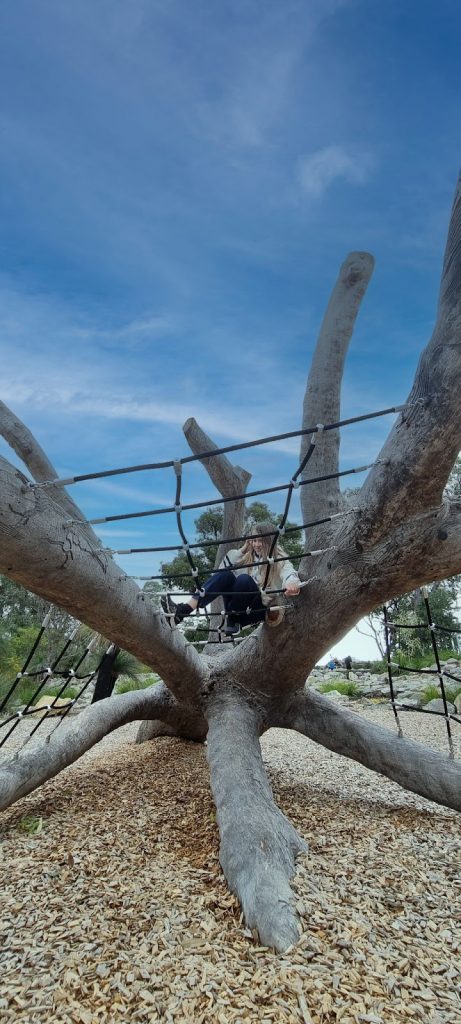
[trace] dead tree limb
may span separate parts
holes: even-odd
[[[359,309],[374,268],[374,258],[368,253],[354,252],[349,254],[342,265],[323,320],[309,373],[303,406],[302,427],[306,429],[319,423],[323,424],[337,422],[340,418],[340,393],[345,360]],[[302,513],[304,522],[339,512],[345,507],[338,478],[303,487],[301,494]],[[316,435],[316,448],[303,474],[304,478],[336,473],[338,469],[340,438],[338,429]],[[310,436],[303,436],[301,446],[301,461],[307,451]]]
[[[0,433],[15,452],[29,471],[34,481],[39,482],[49,481],[57,478],[58,474],[55,468],[31,432],[19,418],[0,400]],[[71,518],[78,520],[81,524],[81,529],[94,544],[96,548],[100,548],[101,544],[82,512],[63,486],[57,485],[49,489],[49,494]]]
[[[217,490],[224,498],[230,498],[236,494],[244,493],[251,478],[251,474],[238,465],[233,465],[226,456],[220,455],[200,460]],[[236,501],[225,501],[223,507],[223,525],[222,538],[239,536],[243,535],[244,523],[245,501],[241,499]],[[199,426],[195,419],[191,417],[185,423],[183,427],[184,434],[193,453],[197,455],[205,451],[215,451],[218,447]],[[215,562],[215,568],[219,565],[226,552],[233,545],[222,541],[218,549]]]

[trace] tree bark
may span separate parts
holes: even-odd
[[[239,897],[248,926],[257,929],[261,942],[282,952],[299,938],[299,927],[289,883],[294,872],[296,856],[307,849],[307,845],[275,804],[262,760],[259,739],[263,726],[262,711],[249,703],[243,692],[230,688],[211,697],[206,713],[209,725],[207,748],[212,790],[217,810],[217,820],[221,838],[220,861],[230,888]]]
[[[200,460],[216,488],[223,497],[230,498],[236,494],[245,493],[252,475],[238,465],[232,465],[225,455],[220,455]],[[222,538],[239,536],[243,535],[244,525],[245,501],[242,499],[234,501],[225,501],[223,507],[223,527]],[[184,434],[193,453],[197,455],[205,451],[215,451],[218,447],[199,426],[196,420],[191,417],[185,423],[183,427]],[[233,544],[222,541],[218,549],[215,561],[215,568],[219,565],[226,552]]]
[[[5,460],[0,458],[0,473],[2,481],[0,513],[0,571],[32,591],[59,605],[125,650],[133,652],[144,664],[157,666],[156,670],[180,702],[184,697],[192,704],[196,703],[208,672],[206,659],[200,656],[184,639],[180,631],[171,629],[164,616],[154,610],[137,585],[125,575],[107,551],[101,550],[96,553],[78,524],[69,524],[46,491],[30,490],[25,477]]]
[[[0,401],[0,433],[15,452],[29,471],[34,481],[39,482],[50,481],[58,477],[57,471],[31,432],[25,425],[4,403]],[[72,498],[60,484],[49,488],[49,494],[71,518],[78,520],[81,525],[80,529],[84,532],[97,548],[102,547],[99,540],[79,508]]]
[[[389,528],[415,514],[440,503],[447,480],[461,447],[461,405],[459,398],[461,387],[461,176],[455,194],[444,260],[436,325],[431,339],[421,357],[412,389],[408,398],[409,410],[399,417],[379,455],[379,462],[369,474],[361,490],[360,501],[363,511],[362,538],[369,546],[385,534]]]
[[[340,418],[340,393],[345,360],[353,330],[360,306],[374,268],[374,259],[369,253],[354,252],[349,254],[342,265],[323,320],[309,373],[303,406],[302,428],[306,429],[312,426],[337,422]],[[332,479],[303,487],[301,491],[301,507],[304,522],[342,511],[346,506],[341,492],[339,479]],[[316,434],[316,447],[302,475],[302,479],[337,473],[338,469],[340,440],[339,429]],[[301,461],[305,456],[311,436],[303,436],[301,446]],[[310,534],[310,546],[316,547],[318,534],[313,530]]]

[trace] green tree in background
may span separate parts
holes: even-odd
[[[457,577],[431,585],[428,596],[433,623],[449,629],[461,629],[457,611],[457,601],[459,593]],[[394,660],[401,661],[417,659],[433,651],[430,629],[401,629],[391,631],[390,639],[391,655]],[[426,611],[421,591],[418,590],[390,602],[390,620],[400,622],[408,625],[427,622]],[[436,631],[437,648],[457,654],[460,649],[461,634]]]

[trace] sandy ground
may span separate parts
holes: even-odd
[[[282,956],[260,946],[243,924],[237,900],[229,893],[219,867],[219,844],[204,748],[165,737],[141,746],[132,745],[137,726],[127,726],[102,742],[75,765],[1,815],[2,885],[0,1018],[4,1022],[110,1024],[130,1022],[303,1022],[307,1024],[392,1024],[403,1021],[454,1024],[461,1021],[460,980],[461,959],[460,820],[454,813],[406,793],[395,785],[291,732],[272,730],[262,739],[263,753],[278,802],[309,843],[309,854],[299,863],[294,894],[304,929],[298,944]],[[405,734],[446,752],[443,720],[410,713],[404,717]],[[387,708],[353,705],[358,713],[393,728],[392,716]],[[457,758],[461,759],[461,728],[454,726]]]

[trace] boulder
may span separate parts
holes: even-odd
[[[444,703],[441,698],[436,698],[438,699],[433,699],[424,705],[424,711],[431,711],[445,713]],[[447,702],[447,708],[449,714],[456,714],[456,708],[454,704]]]
[[[405,691],[402,695],[398,697],[398,703],[407,706],[421,707],[423,703],[423,696],[421,692],[416,690],[411,690],[409,691]]]

